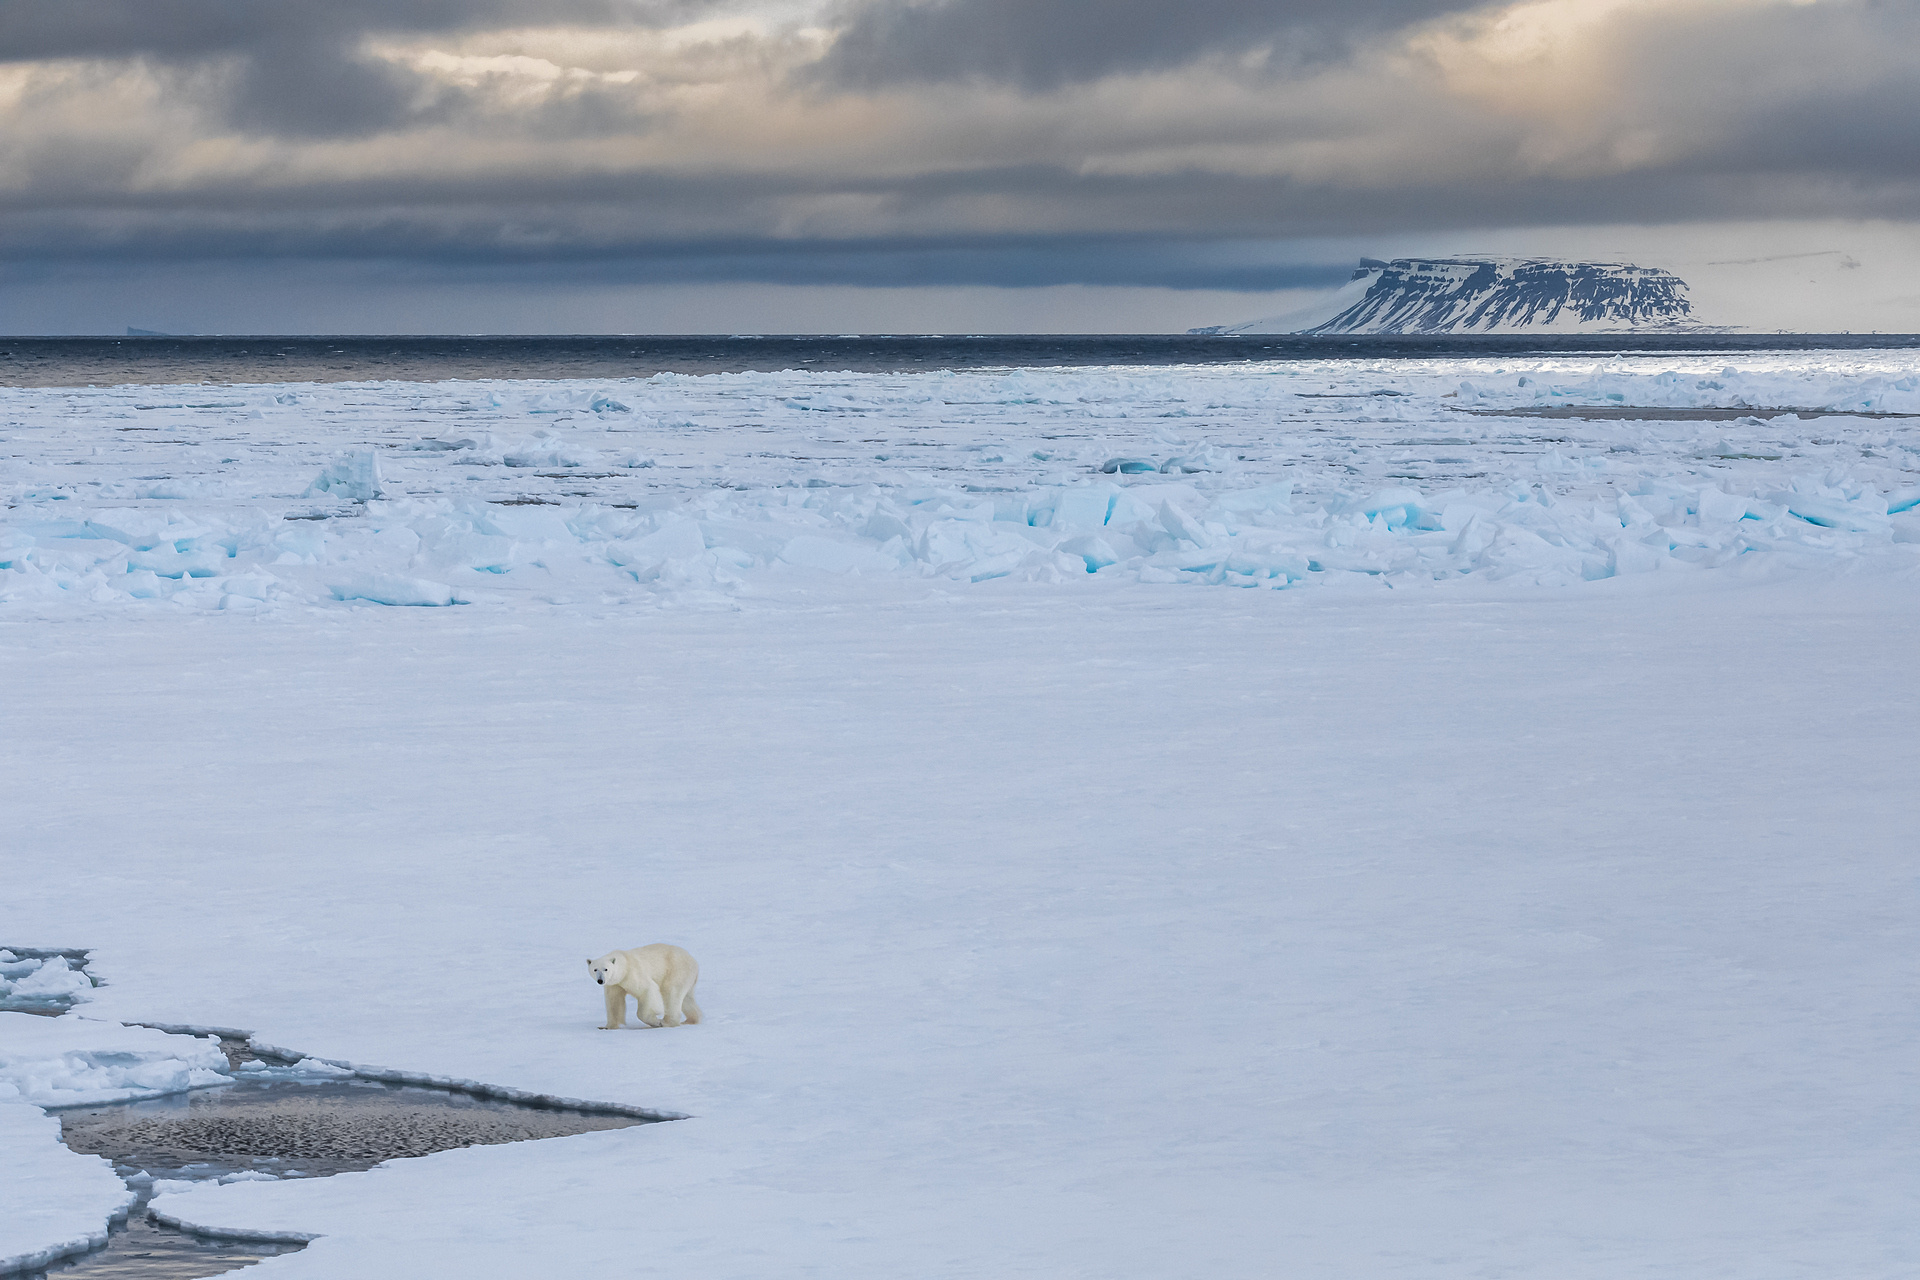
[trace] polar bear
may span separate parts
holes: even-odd
[[[692,995],[698,979],[698,965],[689,953],[676,945],[656,943],[629,950],[614,951],[586,962],[596,982],[605,989],[606,1023],[602,1029],[618,1029],[624,1026],[627,995],[636,997],[639,1020],[651,1028],[701,1022],[702,1014]]]

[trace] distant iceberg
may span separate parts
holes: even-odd
[[[1350,281],[1334,294],[1298,311],[1243,324],[1192,330],[1196,333],[1403,334],[1595,333],[1706,330],[1693,317],[1687,283],[1669,271],[1628,264],[1497,257],[1473,258],[1362,260]]]

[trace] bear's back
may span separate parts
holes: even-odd
[[[698,965],[687,951],[675,944],[653,943],[625,952],[631,973],[663,984],[671,979],[678,979],[690,987],[698,977]]]

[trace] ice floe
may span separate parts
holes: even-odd
[[[21,1100],[51,1108],[98,1104],[174,1093],[229,1082],[228,1065],[217,1038],[180,1035],[147,1028],[67,1016],[51,1018],[16,1012],[0,1012],[0,1100]]]

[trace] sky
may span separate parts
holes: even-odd
[[[1281,313],[1339,285],[1360,257],[1511,253],[1626,259],[1681,270],[1714,320],[1763,328],[1920,330],[1920,6],[1906,0],[1185,0],[330,0],[0,0],[0,332],[774,332],[1169,331]]]

